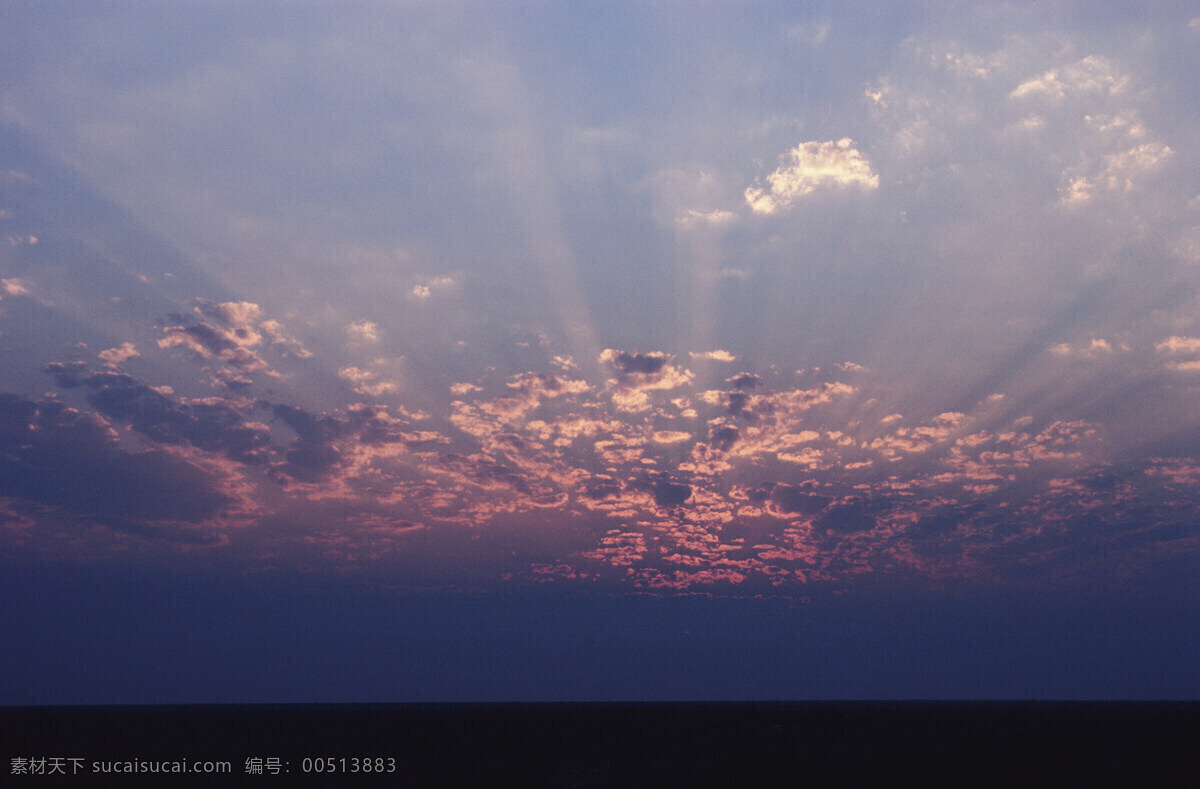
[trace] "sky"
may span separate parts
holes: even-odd
[[[670,700],[813,698],[1197,698],[1200,683],[1200,289],[1200,6],[1190,3],[436,3],[2,2],[0,6],[0,569],[5,611],[0,704],[359,701]]]

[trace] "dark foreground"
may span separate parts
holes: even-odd
[[[444,785],[450,782],[490,785],[505,778],[527,786],[710,786],[742,784],[748,779],[847,781],[907,776],[947,783],[990,783],[1015,779],[1074,783],[1091,778],[1132,778],[1148,786],[1175,776],[1200,741],[1200,702],[1161,702],[815,703],[245,706],[0,708],[0,747],[5,784],[41,784],[53,770],[62,782],[91,783],[107,772],[144,773],[185,769],[208,785],[288,785],[304,779],[335,785]],[[197,761],[227,762],[224,774],[196,775]]]

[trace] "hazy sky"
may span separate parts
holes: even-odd
[[[1200,685],[1200,155],[1200,7],[1187,3],[112,3],[4,2],[0,3],[0,552],[13,618],[0,702],[924,696],[1192,696]],[[352,680],[330,680],[349,659],[362,664]],[[266,622],[273,637],[263,654],[253,633]]]

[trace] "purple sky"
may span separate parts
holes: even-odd
[[[891,697],[1196,697],[1200,550],[1200,138],[1200,10],[1184,4],[942,3],[907,5],[419,3],[118,3],[99,12],[75,3],[5,2],[0,41],[0,553],[11,617],[0,702]]]

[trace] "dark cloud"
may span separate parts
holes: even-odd
[[[834,506],[825,511],[816,519],[815,524],[819,529],[832,531],[836,534],[841,534],[870,531],[878,525],[877,516],[883,514],[889,508],[889,504],[882,500],[858,500]]]
[[[737,427],[732,425],[716,425],[711,428],[709,434],[709,442],[712,448],[721,451],[727,451],[735,444],[739,437],[739,431]]]
[[[273,416],[283,422],[296,433],[296,438],[286,453],[286,461],[283,470],[289,476],[302,482],[316,482],[324,478],[340,461],[341,453],[335,444],[336,440],[346,433],[345,424],[330,415],[318,416],[298,407],[282,404],[271,404]]]
[[[196,359],[219,362],[221,366],[216,370],[217,377],[231,389],[244,392],[253,382],[246,376],[268,369],[267,363],[252,349],[263,344],[263,331],[275,334],[280,341],[291,342],[279,333],[278,322],[267,322],[256,328],[255,324],[262,316],[258,305],[248,302],[235,302],[217,303],[199,299],[195,311],[201,320],[178,314],[170,314],[167,319],[174,325],[163,326],[163,337],[158,343],[160,348],[179,347],[187,349]]]
[[[795,486],[784,484],[776,484],[771,491],[770,498],[783,512],[807,515],[813,515],[823,511],[833,499],[828,496],[818,495],[809,493]]]
[[[621,491],[621,486],[619,482],[611,477],[606,475],[598,475],[587,480],[584,485],[583,495],[589,499],[598,500],[618,496]]]
[[[490,448],[503,453],[518,455],[529,455],[537,452],[538,448],[535,443],[516,433],[500,433],[491,438]]]
[[[679,484],[666,481],[659,481],[654,486],[654,495],[656,504],[665,507],[681,506],[692,496],[691,486],[684,484]]]
[[[155,441],[168,444],[188,444],[208,451],[219,452],[240,462],[255,464],[265,462],[269,445],[269,438],[264,431],[246,427],[245,418],[239,410],[221,401],[214,401],[183,404],[139,382],[127,374],[109,371],[90,372],[80,363],[67,364],[53,363],[46,368],[59,386],[66,388],[87,388],[87,401],[106,417],[126,423],[143,435]]]
[[[217,398],[184,404],[142,383],[127,374],[111,371],[91,372],[82,363],[53,363],[45,368],[62,388],[85,388],[88,402],[107,418],[125,423],[152,441],[168,444],[184,444],[224,455],[239,462],[256,465],[267,463],[273,452],[269,430],[250,426],[243,408]],[[435,441],[441,437],[405,434],[406,420],[390,417],[382,407],[353,408],[346,417],[314,414],[292,405],[258,402],[248,408],[269,408],[273,417],[286,425],[295,435],[278,469],[290,478],[305,482],[322,481],[340,462],[342,454],[336,442],[347,439],[373,445],[401,442],[416,443]]]
[[[406,437],[404,430],[408,421],[390,417],[381,406],[364,406],[351,411],[346,424],[357,434],[360,441],[365,444],[375,446],[403,441]]]
[[[107,524],[125,524],[131,529],[135,522],[175,521],[198,522],[217,516],[230,500],[218,490],[214,476],[191,463],[163,451],[127,452],[120,447],[112,431],[93,415],[78,412],[55,400],[30,401],[9,393],[0,395],[0,494],[61,508]]]
[[[964,517],[949,513],[940,512],[923,515],[917,521],[908,531],[908,535],[921,537],[930,536],[944,536],[954,534]]]
[[[762,379],[758,375],[746,372],[742,372],[725,380],[737,389],[752,389],[760,387]]]
[[[730,414],[735,415],[741,414],[749,401],[749,396],[744,392],[735,390],[725,394],[726,404]]]
[[[660,352],[646,353],[618,351],[608,357],[611,362],[617,370],[624,374],[654,375],[662,371],[668,360],[667,355]]]
[[[222,353],[235,350],[238,346],[222,332],[211,325],[203,322],[185,324],[163,327],[164,334],[168,337],[178,337],[182,339],[189,339],[212,355],[218,355]],[[180,321],[184,320],[184,316],[172,315],[172,319]],[[191,347],[193,343],[185,343]]]
[[[514,377],[507,385],[510,388],[522,393],[540,397],[553,397],[560,393],[563,388],[563,383],[557,376],[533,372],[527,372]]]
[[[456,473],[485,488],[498,486],[523,495],[528,495],[534,492],[530,482],[521,472],[506,465],[487,455],[479,454],[468,456],[457,453],[449,453],[438,458],[437,463],[439,467]]]

